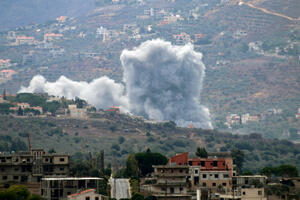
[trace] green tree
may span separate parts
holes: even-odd
[[[138,178],[139,172],[139,168],[137,160],[136,161],[135,156],[134,154],[130,154],[127,159],[126,161],[126,165],[125,176],[134,178]]]
[[[195,153],[196,155],[197,156],[201,158],[207,158],[208,156],[208,154],[205,148],[203,147],[204,148],[198,147]]]
[[[131,200],[144,200],[144,196],[141,194],[137,192],[134,192],[132,195]]]
[[[25,186],[21,185],[14,185],[10,186],[7,190],[8,193],[12,193],[16,194],[17,199],[20,200],[25,200],[30,196],[30,192],[29,191]]]
[[[244,158],[245,157],[244,152],[237,149],[234,149],[231,151],[231,155],[233,159],[233,163],[236,165],[238,173],[239,172],[241,172],[243,166]]]
[[[139,168],[140,172],[141,175],[144,176],[152,172],[153,172],[152,164],[153,165],[163,165],[167,164],[168,160],[165,156],[159,153],[154,153],[149,150],[150,151],[137,153],[135,154],[135,158],[138,163]]]

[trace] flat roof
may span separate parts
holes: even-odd
[[[42,178],[42,180],[50,181],[55,180],[103,180],[103,178],[93,177],[67,177],[63,178]]]

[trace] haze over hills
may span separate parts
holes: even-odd
[[[86,8],[87,14],[81,16],[63,23],[53,22],[25,28],[16,34],[21,35],[33,36],[41,43],[44,39],[44,34],[53,32],[63,34],[62,39],[50,41],[53,46],[45,48],[40,45],[32,46],[10,46],[6,38],[6,32],[1,35],[0,59],[10,59],[16,66],[10,68],[16,71],[11,80],[1,83],[0,89],[6,89],[11,93],[17,92],[21,85],[27,86],[34,75],[40,74],[50,81],[56,81],[62,74],[75,81],[91,81],[104,75],[108,76],[118,82],[122,82],[123,71],[120,61],[121,50],[128,49],[138,46],[144,41],[156,38],[161,38],[178,45],[182,45],[191,41],[194,45],[197,52],[202,52],[206,71],[201,98],[201,103],[209,108],[214,122],[214,127],[223,130],[235,131],[239,133],[259,132],[268,137],[288,138],[296,140],[287,133],[291,129],[300,130],[299,120],[295,118],[300,100],[299,82],[300,78],[299,49],[300,36],[299,31],[299,3],[295,1],[264,0],[240,1],[210,1],[206,0],[198,1],[186,1],[182,0],[170,1],[121,1],[117,3],[104,3],[99,7],[92,9],[95,4],[88,3]],[[239,115],[248,113],[252,116],[265,115],[257,122],[251,122],[244,124],[231,124],[230,129],[224,126],[227,116],[233,113]],[[63,1],[62,9],[73,7],[67,11],[58,9],[49,16],[53,21],[58,15],[75,16],[71,12],[79,8],[77,2]],[[281,110],[281,114],[268,117],[265,113],[271,109]],[[39,2],[42,8],[48,5]],[[48,6],[57,5],[52,1]]]
[[[95,8],[95,0],[50,0],[52,1],[44,0],[2,0],[0,3],[0,31],[4,30],[17,28],[21,26],[25,26],[31,24],[37,24],[44,23],[51,20],[52,22],[56,18],[62,15],[66,15],[70,17],[77,17],[81,16],[85,14],[89,11]]]

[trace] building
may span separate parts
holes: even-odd
[[[35,43],[35,38],[33,37],[21,36],[17,36],[16,39],[16,45],[34,45]]]
[[[191,40],[191,39],[189,34],[183,32],[183,33],[175,35],[173,35],[174,40],[175,38],[176,44],[185,44],[192,41]]]
[[[87,118],[87,109],[85,108],[77,108],[77,105],[73,104],[71,105],[69,105],[68,108],[70,113],[70,117],[74,118],[85,119]]]
[[[57,20],[57,21],[61,23],[67,22],[66,21],[67,17],[65,16],[61,16],[55,19]]]
[[[13,75],[17,73],[15,71],[10,69],[5,69],[7,70],[1,70],[0,73],[0,83],[3,82],[7,82],[5,81],[11,80]]]
[[[41,196],[46,200],[57,200],[72,199],[72,194],[75,196],[74,194],[78,193],[78,191],[83,191],[89,189],[95,189],[95,191],[97,191],[100,180],[102,180],[101,178],[91,177],[70,177],[60,178],[54,177],[56,178],[42,178],[41,185]],[[95,199],[91,199],[89,200],[93,200]],[[82,194],[81,197],[83,196]]]
[[[151,175],[155,178],[155,183],[151,185],[150,190],[151,194],[157,197],[157,199],[162,199],[166,200],[171,199],[179,199],[183,200],[187,199],[191,199],[191,197],[188,193],[188,185],[189,167],[187,166],[164,165],[159,165],[161,166],[153,166],[154,170],[153,174]]]
[[[97,194],[95,189],[86,189],[88,190],[84,190],[80,192],[69,195],[68,195],[67,199],[70,200],[88,200],[86,199],[93,200],[105,200],[109,198],[100,194]]]
[[[109,112],[120,113],[120,108],[117,106],[112,106],[108,109],[104,111]]]
[[[34,149],[25,152],[7,153],[0,153],[0,183],[13,182],[19,183],[40,182],[41,178],[44,177],[58,176],[63,177],[67,176],[69,173],[69,155],[65,154],[59,154],[47,153],[42,149]]]
[[[0,59],[0,68],[7,68],[11,66],[11,60],[9,59]]]
[[[45,34],[44,35],[44,41],[47,42],[54,41],[62,38],[63,36],[63,34],[48,33],[47,33]]]

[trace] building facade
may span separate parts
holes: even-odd
[[[69,175],[69,155],[65,154],[47,153],[42,149],[32,149],[31,151],[11,153],[0,153],[0,184],[11,182],[14,183],[21,183],[40,182],[42,177],[50,177],[52,176],[65,177]]]

